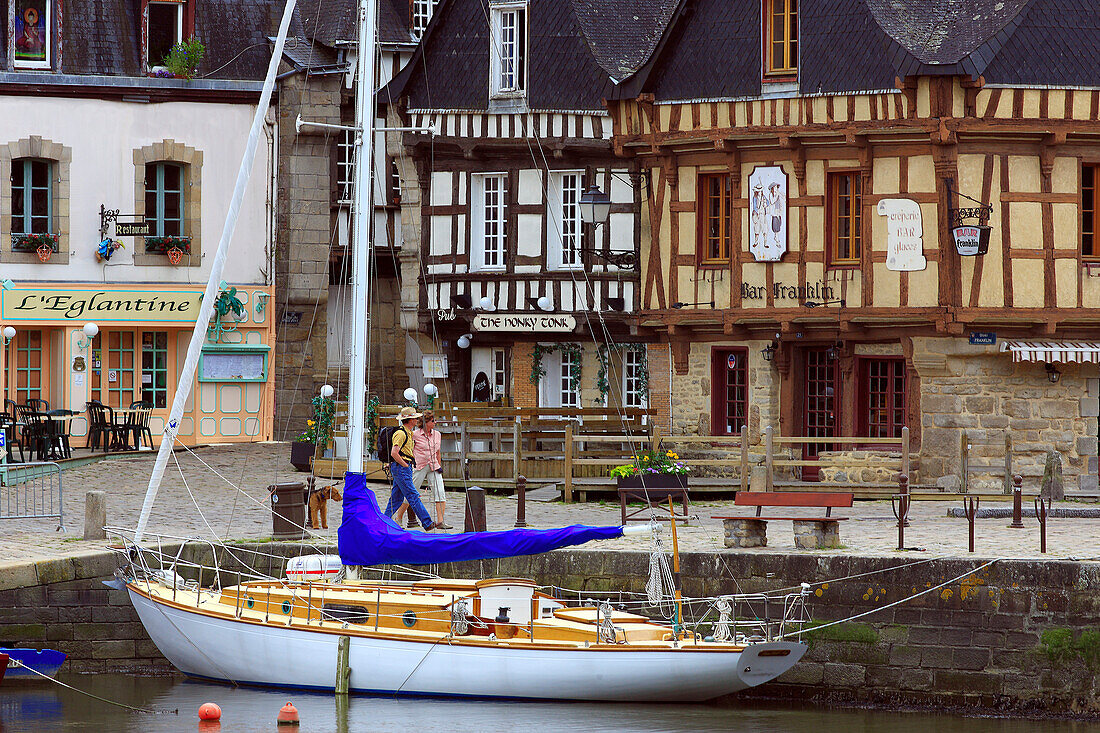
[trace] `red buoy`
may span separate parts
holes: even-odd
[[[219,720],[221,716],[222,712],[220,708],[217,704],[208,702],[201,705],[198,711],[198,716],[200,720]]]
[[[300,722],[298,710],[289,701],[280,711],[277,718],[278,725],[299,725]]]

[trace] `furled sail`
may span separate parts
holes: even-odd
[[[417,565],[535,554],[600,539],[613,539],[623,535],[623,526],[599,527],[580,525],[544,530],[524,529],[456,534],[434,534],[405,530],[381,513],[373,490],[366,485],[363,474],[348,472],[345,479],[343,518],[338,534],[339,553],[344,565],[412,564]]]

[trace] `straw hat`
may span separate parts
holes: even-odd
[[[396,419],[397,419],[400,424],[407,420],[412,419],[420,418],[423,414],[416,411],[416,409],[410,406],[406,407],[402,408]]]

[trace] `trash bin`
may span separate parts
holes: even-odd
[[[465,494],[465,513],[464,532],[477,532],[486,531],[485,493],[483,488],[476,486],[467,486]]]
[[[310,536],[304,529],[306,514],[305,491],[305,483],[281,483],[268,486],[271,499],[273,535],[274,539],[291,540],[300,540]]]

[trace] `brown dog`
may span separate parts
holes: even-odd
[[[320,528],[327,529],[327,503],[329,499],[336,501],[342,501],[342,495],[334,484],[311,491],[308,503],[310,522],[311,527],[315,529]]]

